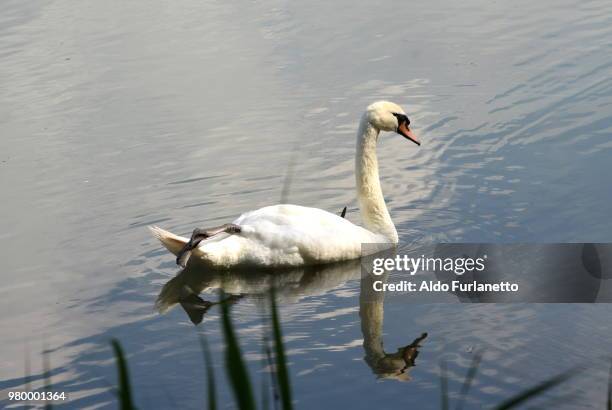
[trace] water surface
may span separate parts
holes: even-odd
[[[152,223],[185,235],[195,226],[217,226],[247,210],[278,202],[288,168],[293,176],[288,198],[291,202],[336,211],[349,206],[348,219],[358,221],[353,185],[354,136],[359,115],[371,101],[386,98],[404,106],[424,144],[418,149],[397,136],[382,135],[379,147],[382,184],[403,244],[441,242],[612,242],[610,166],[612,147],[612,15],[607,1],[486,2],[437,0],[425,3],[287,2],[272,0],[244,3],[221,2],[24,2],[7,0],[0,18],[0,189],[1,309],[1,392],[22,389],[29,356],[34,389],[42,385],[41,349],[49,348],[54,385],[69,392],[71,408],[114,408],[115,371],[108,340],[119,337],[128,353],[136,400],[142,408],[202,407],[204,376],[197,333],[206,334],[213,348],[217,375],[223,374],[218,309],[213,305],[197,328],[177,305],[161,316],[154,307],[160,290],[178,271],[172,259],[149,234],[145,227]],[[360,302],[361,280],[352,266],[326,271],[276,278],[283,285],[282,316],[298,409],[325,403],[326,408],[439,408],[439,360],[448,360],[452,391],[456,393],[476,350],[485,349],[482,368],[467,405],[478,409],[577,364],[590,363],[610,354],[610,307],[603,305],[417,305],[381,302],[369,307]],[[256,386],[261,375],[261,279],[236,276],[236,284],[249,290],[233,307],[234,317]],[[598,366],[544,398],[556,408],[603,408],[605,377]],[[381,342],[390,354],[427,332],[408,382],[375,370]],[[233,407],[226,383],[220,381],[222,404]],[[202,287],[204,299],[216,299],[213,285]]]

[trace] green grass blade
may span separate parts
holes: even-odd
[[[49,353],[46,347],[47,346],[43,346],[43,361],[44,383],[44,392],[48,393],[52,392],[51,373],[50,366]],[[45,403],[44,408],[46,410],[52,410],[53,407],[51,402],[50,402],[45,399]]]
[[[132,392],[129,379],[129,375],[126,360],[121,345],[117,339],[112,339],[111,342],[117,363],[118,375],[118,395],[120,407],[123,410],[131,410],[136,409],[132,400]]]
[[[31,390],[31,379],[32,381],[31,372],[31,360],[29,346],[30,345],[26,344],[26,349],[24,357],[24,369],[25,373],[24,384],[26,393],[29,393]],[[30,408],[30,403],[29,399],[26,399],[26,408]]]
[[[269,346],[268,338],[266,337],[264,346],[266,359],[270,370],[270,382],[272,391],[273,399],[273,406],[274,410],[278,410],[279,395],[278,390],[278,379],[276,376],[276,367],[273,361],[272,356],[271,350]]]
[[[276,303],[276,299],[273,287],[270,292],[272,323],[274,342],[274,346],[276,357],[277,377],[280,393],[282,406],[283,410],[292,410],[292,405],[291,392],[289,374],[287,366],[283,343],[279,316]]]
[[[210,410],[216,410],[217,407],[216,402],[216,388],[214,374],[214,370],[212,362],[212,357],[205,337],[202,334],[200,337],[200,342],[204,357],[206,369],[207,381],[208,408]]]
[[[269,403],[269,390],[265,373],[263,375],[262,373],[261,386],[261,408],[262,410],[266,410],[270,408]]]
[[[462,410],[465,398],[469,391],[472,383],[477,373],[480,362],[482,358],[482,352],[478,351],[480,352],[476,352],[473,358],[472,363],[464,380],[464,382],[460,391],[460,396],[456,407],[454,408],[457,410]]]
[[[548,390],[564,382],[577,374],[580,370],[572,369],[542,382],[510,398],[493,409],[498,410],[505,410],[513,408],[523,403],[528,400],[544,393]]]
[[[247,370],[242,358],[241,352],[234,331],[231,321],[229,311],[229,307],[227,303],[221,303],[221,307],[222,313],[221,317],[222,321],[222,326],[226,344],[225,358],[227,371],[229,376],[232,388],[240,410],[246,410],[255,409],[255,403],[251,384]],[[220,298],[223,299],[223,293]]]
[[[270,392],[272,395],[273,410],[278,410],[278,404],[279,398],[277,386],[277,379],[275,375],[275,368],[272,357],[269,340],[270,329],[269,328],[269,323],[264,322],[262,326],[262,360],[261,364],[262,368],[262,378],[261,382],[262,394],[262,401],[261,410],[270,410]],[[261,303],[261,318],[267,318],[268,316],[266,306]],[[266,368],[268,368],[269,372],[265,372]]]
[[[441,405],[441,410],[449,410],[448,389],[447,366],[446,360],[442,360],[440,364],[440,383]]]
[[[608,386],[607,405],[607,410],[612,410],[612,363],[610,369],[609,373]]]

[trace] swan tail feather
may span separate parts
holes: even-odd
[[[170,232],[156,226],[149,226],[149,229],[154,236],[160,241],[165,248],[175,255],[177,255],[189,240],[188,238],[182,237],[174,234]]]

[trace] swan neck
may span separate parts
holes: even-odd
[[[379,360],[385,356],[383,345],[384,294],[379,291],[375,296],[371,290],[374,281],[365,280],[371,286],[366,290],[362,289],[360,297],[360,308],[359,312],[361,325],[361,329],[363,337],[363,346],[366,354],[366,358],[375,362]],[[363,296],[366,291],[369,296],[365,297]]]
[[[398,243],[398,235],[387,208],[381,188],[378,167],[378,162],[376,152],[376,145],[380,131],[371,125],[366,115],[364,115],[360,123],[357,139],[355,172],[356,178],[357,194],[360,207],[360,211],[363,222],[366,228],[374,233],[382,235],[387,240],[391,243]]]

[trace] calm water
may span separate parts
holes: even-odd
[[[287,169],[293,169],[288,201],[335,211],[349,205],[349,220],[358,221],[353,185],[354,136],[359,115],[369,103],[382,97],[404,105],[424,143],[419,149],[400,138],[384,134],[378,148],[386,198],[403,243],[463,242],[612,242],[610,160],[612,153],[612,14],[609,1],[436,1],[413,3],[378,2],[184,1],[82,2],[6,0],[0,16],[0,254],[2,261],[0,295],[0,403],[6,407],[6,391],[23,389],[28,362],[34,389],[42,385],[41,349],[49,348],[54,386],[70,394],[69,408],[114,408],[115,371],[108,339],[119,337],[127,353],[137,402],[141,408],[202,408],[204,401],[204,374],[197,334],[205,334],[211,342],[218,376],[223,377],[218,306],[211,307],[196,328],[176,301],[184,283],[204,300],[216,300],[220,277],[194,269],[179,274],[172,258],[149,234],[145,226],[153,223],[179,233],[230,221],[241,212],[279,201]],[[439,362],[447,359],[451,392],[456,394],[476,351],[485,349],[482,366],[465,408],[487,406],[574,365],[596,363],[589,370],[533,404],[538,408],[603,408],[607,364],[599,359],[610,356],[612,305],[426,305],[362,300],[358,265],[350,264],[308,272],[295,272],[276,276],[297,407],[439,409]],[[234,318],[257,388],[261,374],[262,292],[271,278],[231,273],[232,290],[246,294],[233,308]],[[415,367],[399,375],[396,351],[426,332]],[[234,407],[225,381],[219,380],[223,408]],[[158,306],[171,309],[159,315],[155,303],[165,284]]]

